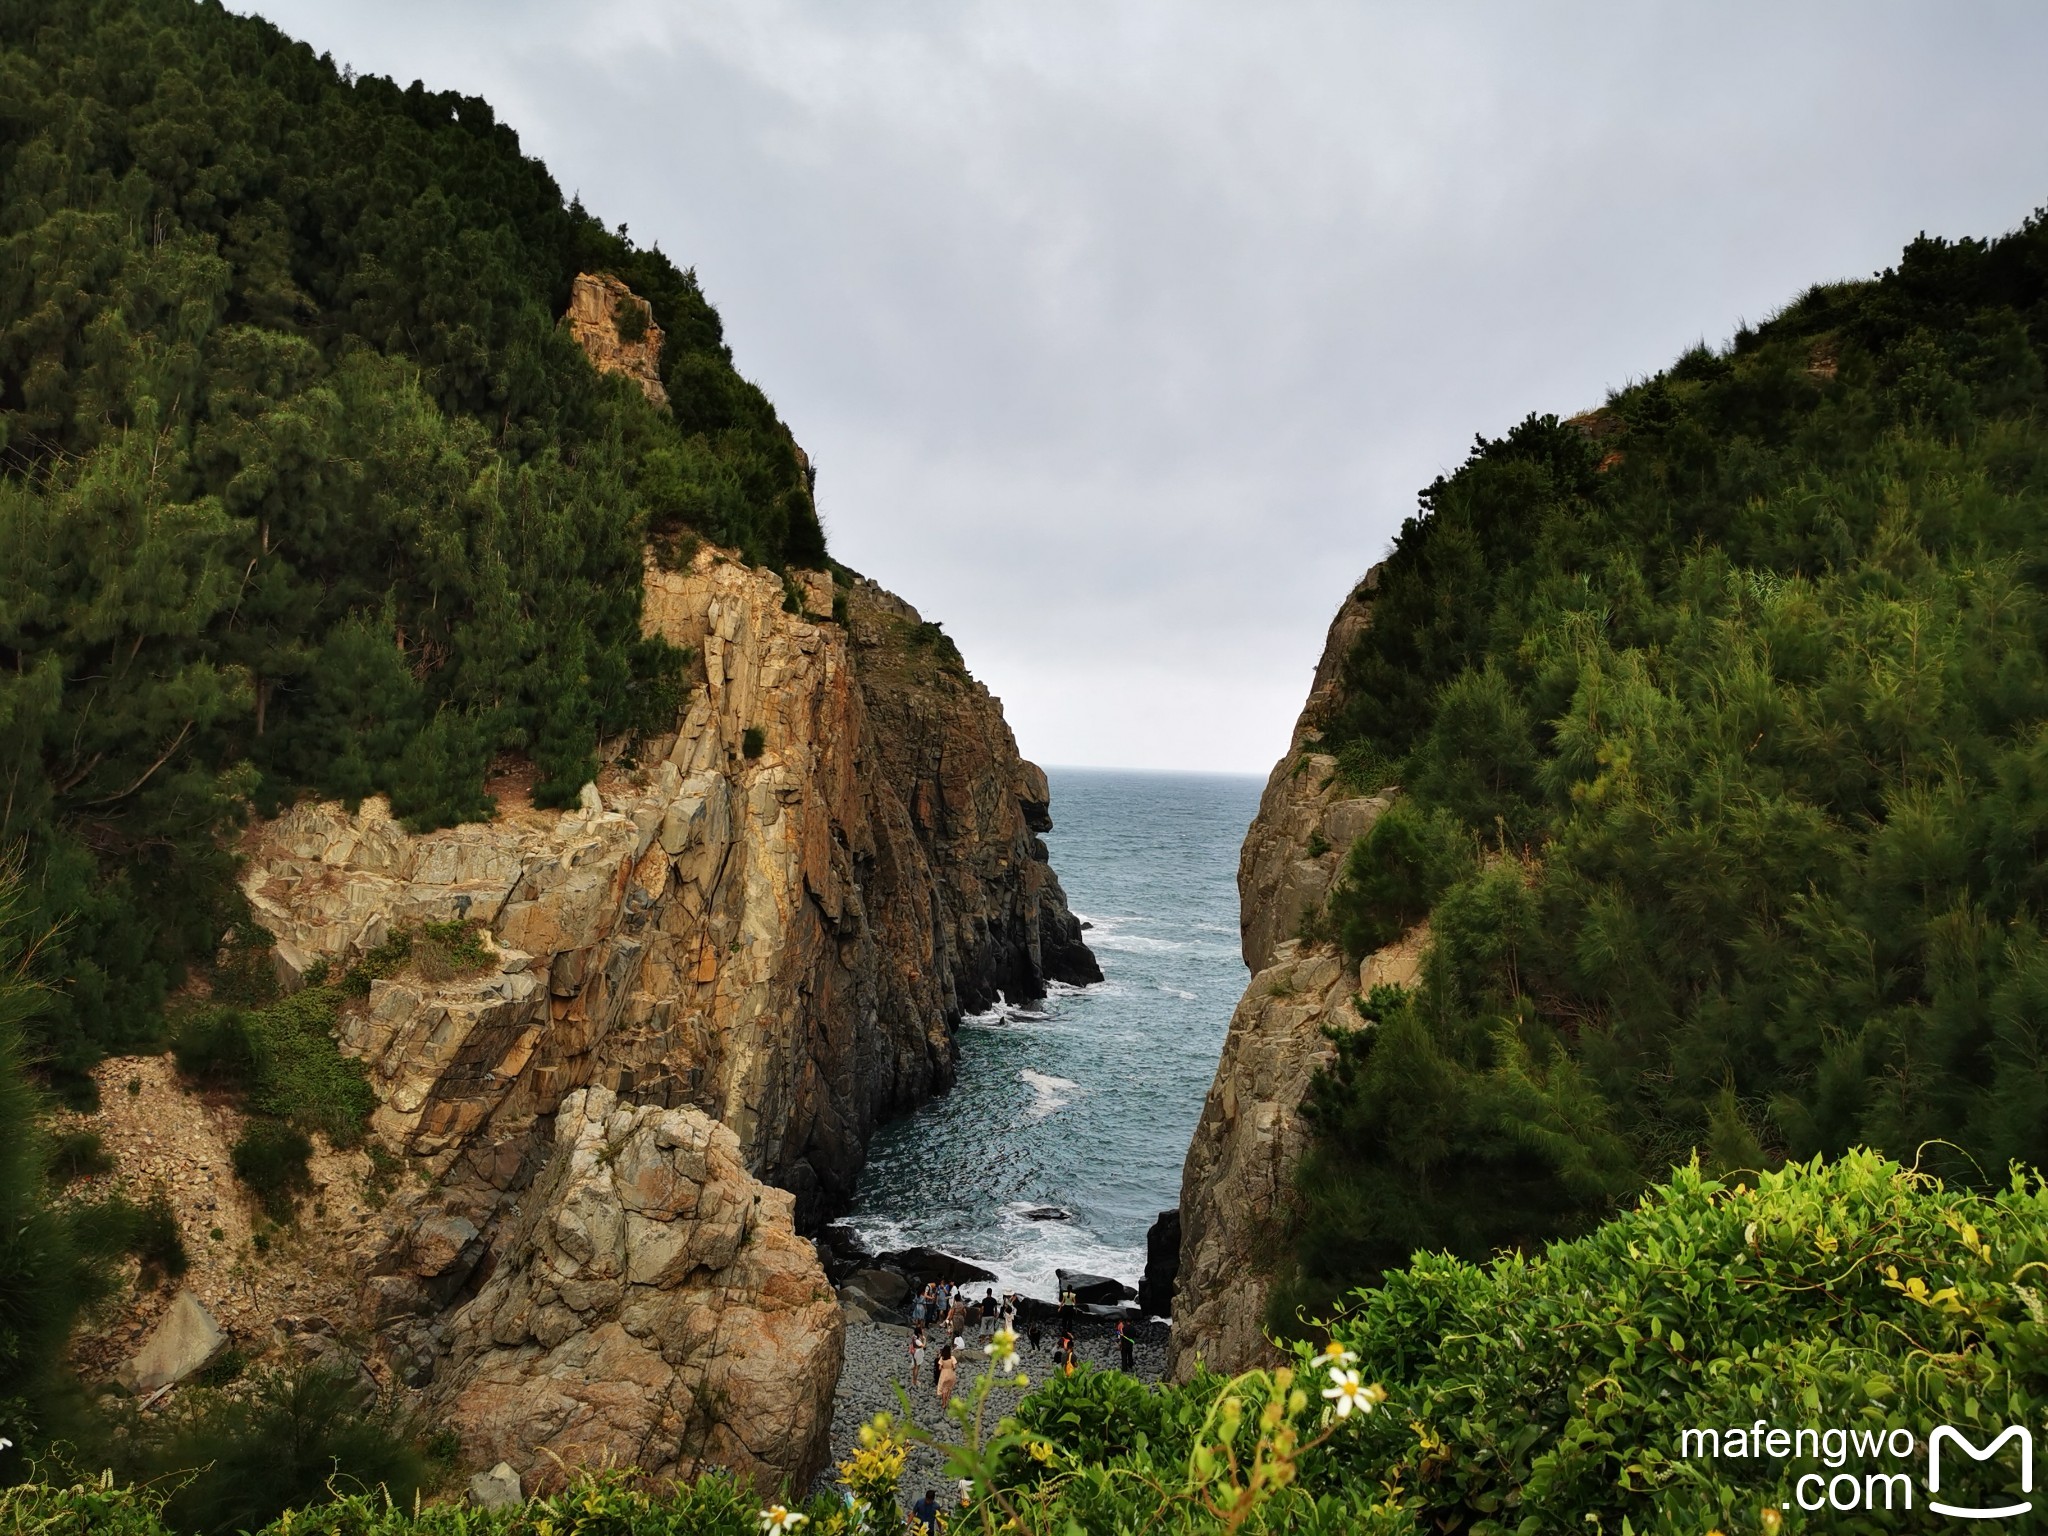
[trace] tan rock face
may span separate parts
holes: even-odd
[[[403,926],[460,919],[479,925],[491,957],[480,974],[433,976],[409,965],[344,1012],[340,1043],[365,1062],[377,1099],[371,1134],[426,1178],[400,1181],[360,1287],[355,1321],[378,1339],[373,1365],[457,1414],[474,1456],[531,1473],[535,1446],[576,1462],[610,1454],[666,1476],[718,1461],[766,1481],[803,1472],[824,1440],[838,1363],[839,1312],[808,1245],[791,1235],[849,1197],[875,1123],[952,1082],[954,1025],[963,1009],[1098,975],[1035,834],[1049,825],[1045,776],[1019,758],[996,701],[928,639],[915,613],[865,583],[846,595],[849,626],[814,618],[836,607],[829,573],[794,573],[803,613],[789,611],[783,579],[703,548],[682,572],[647,566],[644,626],[695,652],[694,686],[674,737],[645,745],[640,769],[586,787],[576,811],[510,810],[492,822],[411,835],[381,802],[303,804],[249,834],[243,887],[291,985],[319,961],[344,968]],[[603,1179],[586,1167],[602,1120]]]
[[[1241,853],[1239,876],[1243,954],[1254,975],[1232,1018],[1215,1075],[1184,1166],[1180,1211],[1182,1243],[1167,1372],[1185,1381],[1199,1359],[1218,1372],[1235,1373],[1277,1358],[1263,1333],[1264,1314],[1283,1240],[1294,1171],[1309,1143],[1300,1107],[1311,1080],[1334,1052],[1325,1030],[1361,1027],[1351,999],[1379,984],[1413,985],[1419,972],[1427,929],[1416,931],[1352,968],[1335,945],[1301,940],[1303,916],[1322,907],[1352,845],[1390,804],[1391,792],[1355,797],[1336,782],[1336,759],[1314,750],[1320,720],[1339,695],[1342,661],[1370,616],[1374,578],[1368,575],[1334,620],[1310,697],[1286,754],[1272,772]]]
[[[1005,992],[1018,999],[1042,996],[1047,980],[1099,977],[1029,820],[1047,825],[1044,775],[1018,757],[997,703],[962,672],[944,689],[895,664],[879,618],[857,652],[842,628],[787,613],[781,579],[703,549],[685,573],[648,567],[645,627],[697,652],[701,673],[678,731],[655,768],[568,813],[530,811],[413,837],[372,797],[352,816],[336,803],[303,804],[254,834],[243,889],[289,967],[350,964],[400,925],[467,918],[489,931],[499,963],[484,975],[434,983],[409,974],[378,982],[344,1028],[343,1045],[368,1063],[379,1100],[372,1129],[441,1176],[456,1166],[501,1191],[531,1172],[531,1131],[568,1091],[595,1083],[659,1104],[693,1103],[735,1130],[751,1171],[796,1193],[807,1224],[849,1196],[875,1122],[951,1084],[951,1022]],[[881,596],[856,595],[854,612],[878,611]],[[870,704],[892,714],[878,729]]]
[[[575,278],[566,318],[574,337],[600,372],[623,374],[634,381],[652,403],[666,407],[667,399],[659,368],[664,333],[653,320],[651,304],[634,294],[623,281],[608,274],[583,273]],[[626,333],[638,329],[639,334],[629,339]]]
[[[792,1197],[749,1176],[733,1132],[696,1110],[631,1105],[596,1087],[571,1093],[560,1106],[551,1158],[528,1196],[489,1281],[449,1319],[450,1363],[428,1393],[433,1412],[460,1434],[477,1463],[508,1462],[530,1490],[559,1482],[563,1466],[628,1464],[659,1480],[683,1479],[715,1464],[752,1479],[765,1495],[785,1483],[806,1487],[825,1459],[844,1336],[838,1305],[810,1244],[794,1235]]]

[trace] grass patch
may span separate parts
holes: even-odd
[[[423,979],[436,983],[491,970],[497,963],[496,955],[485,945],[482,924],[461,920],[424,924],[412,940],[411,955],[414,966]]]

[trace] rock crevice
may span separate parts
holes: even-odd
[[[1285,1247],[1293,1174],[1309,1143],[1300,1105],[1317,1071],[1333,1057],[1328,1031],[1362,1026],[1351,999],[1378,984],[1413,984],[1427,933],[1414,933],[1353,967],[1329,941],[1304,936],[1304,918],[1321,910],[1351,848],[1390,803],[1392,790],[1362,797],[1343,787],[1336,758],[1316,750],[1322,720],[1341,695],[1343,661],[1370,618],[1376,576],[1369,574],[1340,608],[1287,752],[1272,771],[1242,849],[1238,876],[1243,957],[1253,976],[1231,1019],[1217,1069],[1184,1164],[1168,1375],[1185,1381],[1198,1363],[1231,1374],[1278,1359],[1264,1333],[1266,1305]]]

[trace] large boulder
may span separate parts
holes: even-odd
[[[204,1305],[189,1290],[181,1289],[138,1353],[116,1370],[116,1380],[139,1397],[178,1382],[204,1368],[226,1350],[230,1340]]]
[[[1115,1307],[1135,1295],[1134,1289],[1114,1279],[1075,1270],[1060,1269],[1055,1272],[1060,1291],[1064,1294],[1071,1294],[1078,1304]]]
[[[971,1262],[934,1248],[919,1246],[907,1249],[891,1251],[880,1255],[876,1262],[904,1275],[919,1288],[928,1283],[943,1282],[958,1285],[966,1283],[992,1281],[996,1278],[993,1272]]]
[[[1137,1296],[1138,1305],[1151,1315],[1170,1315],[1180,1266],[1181,1225],[1180,1210],[1176,1207],[1160,1213],[1147,1234],[1147,1259]]]
[[[659,1481],[675,1481],[719,1465],[750,1479],[764,1492],[808,1485],[824,1463],[844,1334],[840,1310],[811,1244],[794,1234],[792,1197],[748,1175],[733,1131],[697,1110],[628,1105],[604,1088],[573,1091],[561,1103],[551,1160],[530,1192],[491,1279],[451,1320],[449,1365],[436,1376],[432,1400],[476,1463],[507,1462],[531,1488],[559,1481],[564,1466],[631,1465]]]

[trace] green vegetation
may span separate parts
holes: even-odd
[[[67,1184],[81,1178],[94,1177],[110,1172],[114,1165],[112,1156],[107,1152],[99,1133],[85,1130],[64,1131],[50,1139],[49,1175],[59,1183]]]
[[[325,1502],[337,1487],[379,1488],[404,1507],[431,1485],[435,1471],[419,1448],[420,1432],[357,1380],[315,1364],[291,1371],[259,1373],[242,1396],[214,1395],[198,1413],[151,1448],[148,1466],[174,1488],[161,1510],[167,1527],[199,1536],[225,1536],[258,1529],[288,1509]]]
[[[1402,799],[1349,858],[1330,926],[1357,956],[1428,915],[1433,948],[1415,993],[1366,1000],[1373,1027],[1349,1036],[1311,1098],[1315,1129],[1277,1326],[1428,1247],[1471,1259],[1587,1229],[1698,1148],[1716,1172],[1873,1146],[1967,1184],[1999,1180],[2009,1161],[2048,1166],[2048,558],[2048,221],[1991,242],[1920,239],[1874,281],[1819,287],[1721,352],[1700,348],[1576,423],[1532,417],[1427,490],[1380,574],[1372,623],[1346,662],[1344,698],[1321,723],[1325,742],[1360,791],[1398,781]]]
[[[38,971],[63,983],[29,1041],[45,1071],[75,1093],[101,1053],[151,1041],[168,994],[238,920],[226,833],[304,790],[354,799],[377,790],[416,828],[487,815],[485,771],[500,750],[531,756],[541,804],[568,804],[593,772],[599,741],[667,721],[680,695],[680,653],[639,635],[641,552],[714,539],[765,565],[823,562],[823,539],[795,445],[761,392],[740,378],[693,275],[606,227],[562,193],[482,100],[347,73],[262,21],[192,0],[23,0],[0,13],[0,244],[9,276],[0,297],[0,845],[23,849],[36,928],[51,930]],[[580,271],[612,272],[648,301],[666,336],[660,367],[673,411],[594,371],[559,320]]]
[[[1799,1477],[1850,1472],[1861,1500],[1867,1475],[1903,1474],[1924,1502],[1925,1445],[1932,1427],[2037,1423],[2048,1402],[2048,1185],[2022,1174],[1990,1194],[1956,1188],[1870,1153],[1727,1181],[1690,1166],[1586,1237],[1478,1264],[1427,1254],[1352,1298],[1347,1314],[1281,1369],[1151,1388],[1120,1374],[1084,1370],[1016,1395],[1017,1378],[988,1372],[954,1403],[956,1469],[975,1480],[973,1505],[950,1529],[1064,1536],[1071,1532],[1529,1533],[1588,1530],[1682,1533],[1775,1530],[1764,1510],[1796,1511]],[[733,1533],[759,1530],[758,1501],[716,1476],[652,1499],[612,1472],[511,1513],[486,1514],[446,1505],[410,1512],[403,1465],[389,1483],[395,1495],[328,1499],[316,1485],[289,1530],[369,1536]],[[31,1529],[91,1529],[154,1536],[163,1531],[151,1491],[37,1487],[0,1495],[0,1517]],[[879,1420],[839,1470],[842,1482],[879,1503],[901,1473],[905,1429]],[[211,1449],[261,1493],[232,1512],[249,1527],[274,1510],[293,1453],[274,1447],[267,1462],[228,1440]],[[1854,1533],[1899,1528],[1896,1516],[1830,1515],[1825,1529]],[[808,1507],[816,1536],[844,1536],[846,1511],[825,1499]],[[1749,1450],[1757,1421],[1785,1433],[1785,1452]],[[1356,1371],[1347,1415],[1330,1411],[1340,1369]],[[1983,1497],[2017,1472],[2010,1454],[1972,1490]],[[1795,1441],[1797,1430],[1842,1432],[1835,1441]],[[367,1484],[374,1458],[346,1461]],[[867,1530],[898,1529],[878,1507]],[[1683,1436],[1713,1430],[1712,1448]]]
[[[231,1149],[232,1164],[238,1177],[252,1190],[272,1220],[282,1223],[292,1220],[297,1197],[312,1188],[308,1166],[313,1147],[306,1133],[287,1121],[251,1118]]]
[[[142,1258],[146,1278],[182,1274],[187,1262],[168,1203],[160,1194],[140,1206],[119,1193],[99,1199],[55,1199],[50,1177],[57,1158],[69,1159],[69,1173],[98,1171],[105,1154],[97,1143],[68,1138],[54,1145],[43,1129],[44,1104],[28,1075],[24,1038],[50,993],[29,978],[24,904],[12,877],[0,870],[0,1235],[0,1423],[17,1446],[38,1447],[89,1422],[89,1410],[62,1357],[80,1310],[107,1295],[115,1282],[118,1258],[125,1253]],[[0,1462],[0,1479],[18,1475],[16,1467]]]

